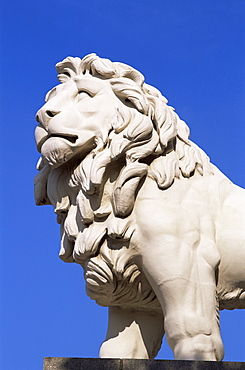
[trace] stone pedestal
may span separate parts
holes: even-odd
[[[164,360],[119,359],[108,359],[86,358],[70,358],[48,357],[44,359],[44,366],[43,370],[245,370],[245,362],[224,362],[202,361],[186,361]]]

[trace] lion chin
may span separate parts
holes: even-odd
[[[82,143],[78,135],[51,135],[41,146],[41,153],[43,157],[47,162],[49,166],[53,169],[70,162],[71,160],[76,162],[78,161],[82,161],[88,152],[95,146],[93,138],[88,137],[88,140],[83,139]]]
[[[65,139],[55,137],[51,137],[43,144],[41,148],[41,152],[43,156],[46,160],[51,168],[56,168],[68,161],[73,157],[76,153],[67,140]]]

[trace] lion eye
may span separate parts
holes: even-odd
[[[86,96],[84,95],[91,97],[93,96],[88,92],[84,90],[79,90],[78,93],[79,96],[84,96],[82,95]]]

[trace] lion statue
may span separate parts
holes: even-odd
[[[35,133],[37,148],[41,155],[38,165],[39,172],[35,179],[35,196],[37,205],[52,204],[61,230],[60,258],[66,262],[75,262],[83,266],[87,294],[100,305],[109,307],[109,319],[107,336],[100,349],[100,357],[153,359],[159,351],[164,333],[176,359],[220,361],[223,357],[223,346],[220,334],[219,319],[219,309],[245,308],[245,211],[245,191],[233,184],[210,161],[206,154],[189,139],[189,129],[158,90],[144,82],[144,77],[140,72],[125,64],[100,58],[95,54],[89,54],[82,59],[69,57],[56,65],[60,84],[48,92],[45,103],[36,116],[38,123]]]

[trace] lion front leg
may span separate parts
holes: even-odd
[[[106,339],[102,344],[99,354],[100,358],[128,358],[153,359],[157,354],[161,346],[162,338],[164,334],[163,323],[163,314],[159,311],[142,311],[134,309],[128,309],[117,307],[109,307],[108,328]]]
[[[174,353],[175,359],[194,360],[209,360],[211,361],[222,360],[223,356],[223,344],[220,336],[218,308],[216,296],[215,265],[217,268],[217,259],[214,252],[210,258],[206,258],[201,248],[195,248],[188,243],[177,241],[169,236],[168,239],[162,240],[160,245],[158,244],[159,240],[151,240],[151,249],[145,245],[142,249],[142,267],[160,302],[164,313],[164,324],[167,340]]]
[[[189,360],[220,361],[223,357],[223,346],[219,331],[216,305],[215,304],[215,289],[210,286],[206,287],[205,285],[189,282],[187,283],[178,279],[173,283],[166,283],[165,288],[174,292],[177,290],[182,296],[178,305],[174,300],[165,308],[166,316],[164,323],[166,330],[167,340],[174,353],[175,359]],[[205,302],[200,301],[202,294],[211,298]],[[210,303],[213,307],[204,307]],[[188,293],[185,292],[186,288],[190,289]],[[176,290],[176,284],[179,284]]]

